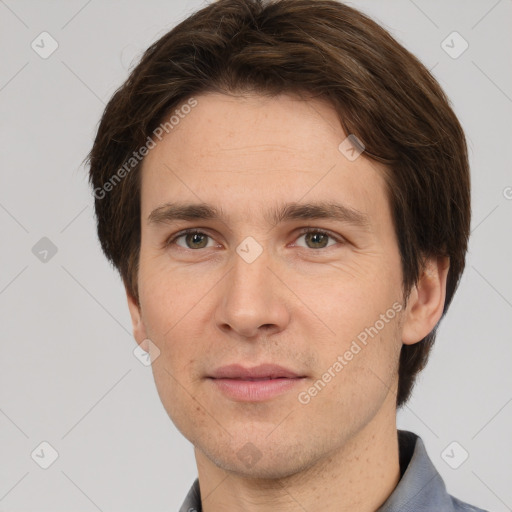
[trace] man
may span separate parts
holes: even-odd
[[[449,495],[417,435],[396,429],[396,410],[408,401],[416,376],[426,363],[438,323],[449,306],[463,270],[470,225],[470,194],[467,152],[463,131],[442,90],[424,66],[372,20],[353,9],[332,0],[219,0],[190,16],[149,48],[128,79],[107,105],[90,156],[90,179],[94,190],[99,236],[104,252],[120,272],[125,284],[136,342],[150,354],[156,386],[164,407],[179,430],[194,445],[198,475],[180,511],[434,511],[479,510]]]

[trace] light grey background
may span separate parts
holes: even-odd
[[[135,344],[121,281],[105,261],[96,238],[91,194],[82,162],[90,148],[104,105],[127,76],[129,67],[147,46],[204,3],[200,1],[30,1],[0,0],[0,174],[0,224],[1,228],[0,275],[1,356],[0,363],[0,511],[176,511],[196,475],[192,446],[175,429],[159,401],[150,370],[133,355]],[[473,504],[498,512],[512,510],[512,414],[511,335],[512,291],[511,261],[512,177],[509,152],[512,145],[512,68],[510,64],[512,0],[451,1],[401,0],[392,1],[362,0],[349,3],[372,15],[428,66],[448,93],[467,134],[472,165],[473,225],[467,268],[449,314],[443,322],[427,369],[422,373],[410,403],[398,417],[399,427],[419,433],[451,493]],[[51,444],[60,456],[47,470],[41,468],[30,456],[43,440]],[[469,43],[469,48],[454,60],[440,44],[455,30]],[[60,46],[45,60],[30,45],[46,30]],[[42,263],[31,249],[44,236],[57,246],[57,253]],[[441,454],[452,441],[459,443],[451,454],[457,460],[466,449],[470,456],[457,470],[450,467]],[[445,44],[459,51],[463,42],[452,35]]]

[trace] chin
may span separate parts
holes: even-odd
[[[313,454],[307,454],[303,444],[289,445],[279,442],[272,444],[262,439],[257,445],[249,441],[236,444],[241,447],[235,450],[231,445],[223,447],[217,443],[211,451],[208,447],[202,446],[200,451],[218,467],[228,472],[248,478],[263,479],[280,479],[292,476],[305,470],[321,458],[320,454],[316,459]],[[262,450],[256,446],[265,446]]]

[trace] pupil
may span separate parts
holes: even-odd
[[[319,233],[309,233],[308,236],[309,240],[313,239],[312,242],[314,244],[321,244],[322,248],[323,247],[326,245],[322,245],[322,241],[327,238],[326,235]]]
[[[202,235],[197,233],[194,233],[190,235],[192,238],[192,245],[199,244],[201,244],[201,241],[205,242],[204,241],[204,238],[206,238]],[[205,246],[204,245],[204,243],[203,244],[201,247]],[[197,245],[196,246],[197,248]]]

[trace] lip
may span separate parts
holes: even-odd
[[[269,364],[264,364],[250,368],[246,368],[240,365],[230,365],[219,368],[212,373],[208,378],[220,392],[229,398],[235,401],[250,402],[256,402],[268,400],[272,398],[288,391],[302,382],[306,377],[298,374],[293,371],[277,365]]]
[[[238,379],[242,380],[259,379],[270,379],[287,378],[294,379],[292,378],[303,377],[295,372],[281,366],[267,363],[250,368],[246,368],[241,365],[234,364],[221,367],[213,371],[209,377],[215,379]]]

